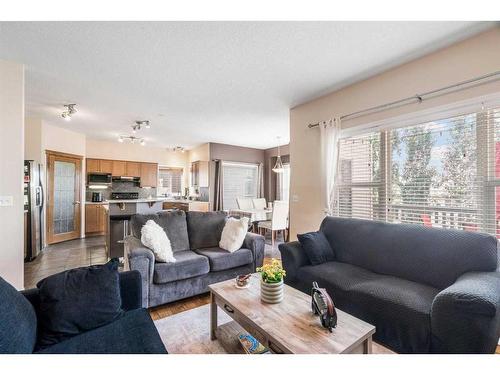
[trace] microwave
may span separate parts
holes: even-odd
[[[88,185],[107,185],[112,183],[112,174],[110,173],[89,173],[87,177],[87,181]]]

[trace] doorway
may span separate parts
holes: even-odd
[[[51,151],[46,151],[47,163],[47,205],[46,236],[48,245],[64,241],[81,238],[81,194],[82,156],[75,155]]]

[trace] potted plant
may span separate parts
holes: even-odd
[[[283,279],[286,275],[286,271],[282,267],[281,261],[273,258],[270,263],[266,264],[261,267],[257,268],[257,272],[261,273],[261,300],[266,303],[280,303],[283,299]]]

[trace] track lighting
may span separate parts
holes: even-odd
[[[185,148],[180,146],[177,146],[172,149],[175,152],[179,152],[183,153],[185,152]]]
[[[73,114],[77,112],[77,109],[75,108],[76,104],[75,103],[71,104],[67,104],[63,106],[67,109],[66,110],[62,112],[61,116],[67,121],[70,121]]]
[[[132,127],[132,131],[134,134],[138,132],[137,131],[141,130],[142,127],[149,129],[151,128],[150,122],[147,120],[143,120],[141,121],[135,121],[135,124],[130,127]]]

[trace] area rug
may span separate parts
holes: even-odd
[[[156,321],[154,322],[162,340],[169,353],[174,354],[226,354],[226,352],[217,340],[212,341],[210,338],[210,306],[209,304],[176,314]],[[221,325],[232,320],[223,310],[218,309],[218,324]]]

